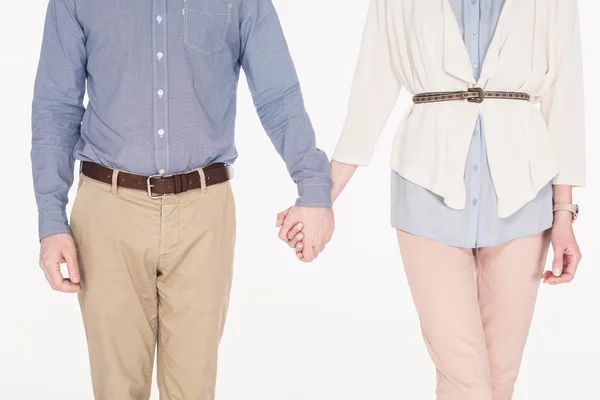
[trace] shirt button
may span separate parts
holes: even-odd
[[[161,15],[158,15],[156,18],[156,19],[159,24],[161,23],[163,19]]]
[[[479,131],[477,130],[475,130],[473,134],[474,136],[478,136],[479,135]]]
[[[478,34],[478,30],[477,29],[473,29],[472,32],[473,35],[477,35]]]
[[[164,92],[161,88],[159,91],[158,89],[158,93],[157,91],[159,97],[162,97],[164,94]]]
[[[477,172],[479,168],[478,165],[474,164],[472,168],[474,172]]]
[[[473,63],[473,67],[476,69],[479,68],[479,64],[477,63]]]
[[[164,134],[165,133],[164,129],[159,129],[158,132],[159,136],[161,136],[161,138]]]
[[[477,199],[473,199],[472,202],[473,206],[477,206],[478,205],[478,201]]]
[[[164,54],[162,52],[158,52],[157,55],[157,57],[159,61],[163,58]]]
[[[477,5],[478,1],[479,0],[472,0],[472,4],[475,5]]]
[[[164,169],[160,169],[159,172],[161,175],[165,173],[165,170]]]

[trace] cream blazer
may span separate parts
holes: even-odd
[[[509,216],[535,197],[539,190],[552,179],[555,184],[581,186],[585,184],[585,144],[582,61],[578,8],[577,0],[507,0],[485,60],[479,82],[474,79],[470,59],[449,0],[372,0],[353,84],[347,119],[333,159],[347,164],[368,165],[379,137],[403,86],[412,94],[427,92],[454,91],[477,87],[492,91],[526,92],[532,96],[532,101],[489,99],[480,104],[459,101],[412,105],[397,132],[392,149],[391,167],[406,179],[441,196],[449,207],[464,210],[466,201],[464,175],[468,151],[477,117],[482,116],[490,169],[498,200],[499,218]]]

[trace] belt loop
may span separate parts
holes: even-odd
[[[177,194],[182,193],[182,175],[175,175],[171,178],[173,178],[174,192],[174,194]]]
[[[203,168],[200,168],[197,170],[200,177],[201,191],[202,192],[206,192],[207,188],[205,170],[204,172]]]
[[[117,195],[118,193],[118,179],[119,171],[116,169],[114,169],[112,173],[112,177],[111,192],[113,195]]]

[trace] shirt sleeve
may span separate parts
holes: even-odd
[[[392,45],[389,34],[390,24],[389,0],[372,0],[364,30],[360,53],[355,73],[348,109],[347,117],[342,134],[332,158],[343,163],[365,166],[369,163],[386,122],[397,101],[402,85],[392,63]]]
[[[301,91],[294,65],[275,8],[270,0],[258,0],[246,3],[246,7],[251,8],[242,14],[241,27],[241,60],[259,117],[265,130],[276,149],[285,162],[291,177],[297,185],[299,197],[296,204],[302,206],[322,206],[331,207],[331,183],[328,158],[325,153],[317,148],[314,130],[304,105]]]
[[[554,38],[554,47],[556,75],[553,85],[541,101],[541,110],[546,122],[555,151],[559,167],[559,172],[552,183],[559,185],[584,186],[586,177],[585,113],[584,106],[584,90],[581,37],[579,19],[578,2],[574,0],[557,2],[556,16],[556,34]]]
[[[40,60],[35,85],[32,109],[32,146],[31,155],[34,186],[39,216],[39,239],[58,233],[70,233],[65,209],[68,202],[68,192],[73,182],[74,159],[73,150],[80,135],[80,128],[84,111],[83,100],[85,88],[86,74],[85,70],[86,62],[85,37],[82,28],[75,18],[75,8],[71,0],[50,0],[46,20]]]

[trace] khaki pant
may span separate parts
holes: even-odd
[[[83,176],[73,209],[71,225],[78,252],[84,290],[79,297],[88,343],[92,377],[95,398],[101,400],[148,400],[150,393],[155,348],[158,349],[158,380],[161,400],[214,400],[218,347],[226,317],[231,284],[235,233],[235,208],[229,182],[153,200],[143,191],[119,188]]]
[[[437,392],[438,400],[511,400],[532,318],[541,276],[549,246],[549,231],[532,236],[511,241],[500,246],[473,250],[457,248],[398,231],[398,238],[408,280],[421,323],[423,335],[431,357],[436,367],[438,379]]]

